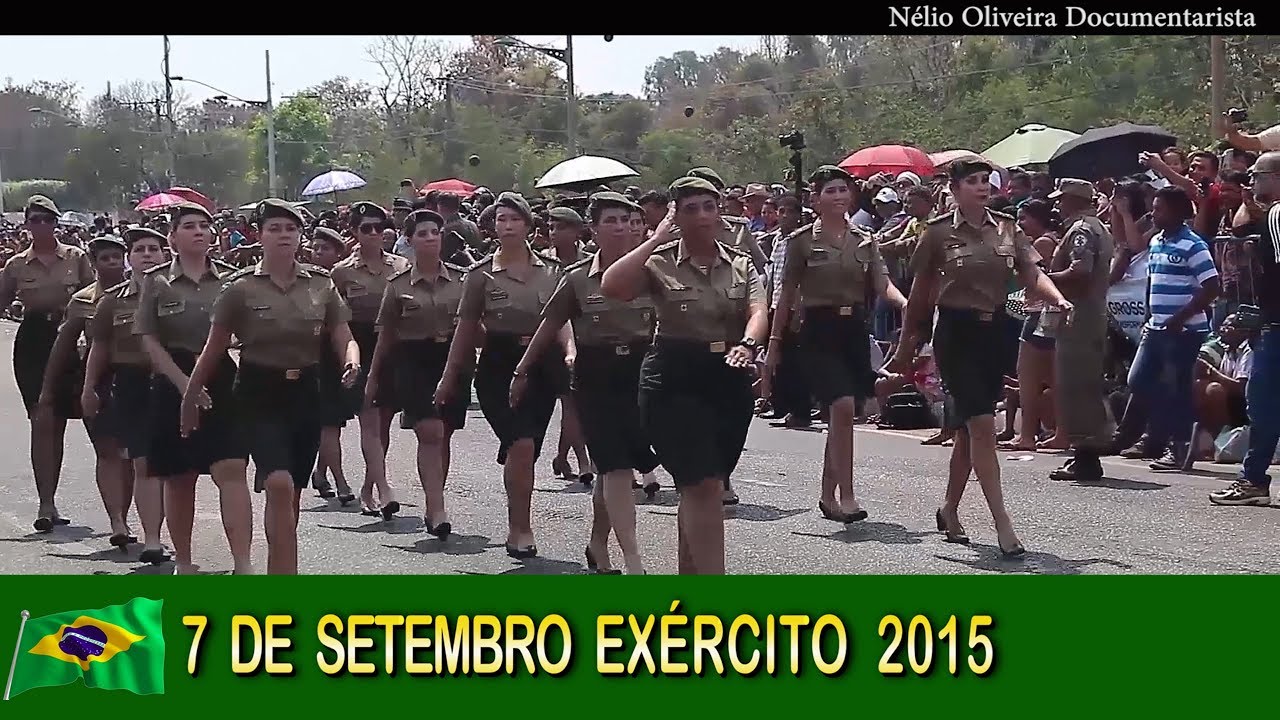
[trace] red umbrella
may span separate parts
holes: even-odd
[[[161,192],[150,196],[142,200],[135,208],[136,211],[161,211],[167,208],[184,203],[189,202],[186,198],[165,192]]]
[[[215,211],[215,205],[211,199],[196,190],[185,187],[173,187],[165,191],[165,193],[183,198],[188,201],[198,204],[210,211],[211,213]]]
[[[868,178],[880,172],[888,172],[896,175],[905,171],[911,171],[923,178],[932,176],[935,169],[927,154],[915,147],[896,145],[885,145],[865,148],[853,153],[838,165],[859,178]]]
[[[468,197],[474,193],[478,186],[462,180],[454,178],[431,181],[421,188],[421,195],[434,190],[441,192],[446,192]]]

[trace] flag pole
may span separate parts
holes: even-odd
[[[6,683],[3,698],[4,701],[9,701],[13,675],[16,669],[16,665],[21,645],[21,641],[26,622],[30,616],[29,611],[24,609],[20,613],[21,620],[19,629],[15,643],[15,646],[10,669]]]

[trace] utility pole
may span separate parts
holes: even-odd
[[[1211,102],[1210,137],[1215,137],[1219,135],[1218,129],[1222,120],[1222,116],[1226,109],[1225,104],[1225,86],[1226,82],[1225,73],[1226,58],[1224,37],[1220,35],[1210,35],[1211,70]]]
[[[446,75],[444,79],[444,94],[446,123],[444,133],[444,156],[446,171],[452,173],[459,172],[460,160],[457,156],[458,145],[454,134],[456,129],[455,110],[453,95],[453,80],[452,75]]]
[[[566,65],[567,98],[567,122],[566,127],[568,138],[567,148],[570,156],[575,158],[578,154],[577,133],[577,101],[574,83],[574,64],[572,35],[566,35],[566,44],[563,58]]]
[[[165,138],[170,162],[170,182],[175,185],[177,181],[177,157],[175,141],[176,127],[174,120],[173,107],[172,82],[170,67],[170,54],[171,48],[169,36],[163,35],[163,70],[165,78],[165,106],[168,123],[168,133]]]
[[[265,50],[266,92],[266,111],[268,166],[268,185],[269,197],[277,197],[276,154],[276,143],[274,119],[274,110],[270,69],[270,57],[269,50]]]

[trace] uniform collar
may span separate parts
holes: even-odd
[[[295,260],[294,266],[296,277],[300,277],[307,278],[311,277],[311,273],[300,263]],[[253,276],[268,276],[269,274],[264,267],[264,263],[261,261],[254,266]]]
[[[354,267],[359,268],[366,267],[368,266],[363,255],[358,248],[351,254],[354,259]],[[384,265],[390,267],[393,263],[392,256],[385,252],[381,252],[381,258]]]
[[[70,250],[70,246],[64,243],[58,242],[55,248],[55,256],[60,260],[66,258]]]
[[[959,229],[961,224],[968,224],[960,210],[957,209],[952,211],[952,225],[953,229]],[[985,209],[982,224],[985,225],[989,224],[998,227],[999,225],[989,209]]]
[[[410,285],[415,284],[423,280],[429,280],[433,282],[440,280],[450,281],[452,280],[442,262],[438,262],[434,272],[429,271],[425,273],[421,272],[419,267],[415,264],[410,272]]]
[[[604,270],[601,265],[600,254],[596,253],[593,257],[588,270],[588,277],[595,277],[601,274]]]
[[[132,274],[125,287],[122,291],[120,297],[128,297],[140,293],[141,287],[141,282],[142,274],[138,273]]]
[[[526,249],[529,255],[531,265],[537,267],[545,267],[545,261],[541,255],[533,250],[531,246],[526,243]],[[499,253],[495,252],[491,263],[492,271],[497,272],[503,271],[508,268],[501,264],[499,258]]]
[[[167,272],[168,279],[172,281],[176,280],[180,277],[185,276],[182,265],[178,257],[176,255],[171,262]],[[197,281],[208,275],[212,275],[217,276],[211,259],[205,258],[205,269],[200,278],[191,278]]]
[[[678,246],[678,251],[677,264],[682,264],[689,260],[691,256],[688,253],[685,241],[681,239]],[[732,259],[722,244],[716,243],[717,253],[716,265],[721,262],[731,263]]]

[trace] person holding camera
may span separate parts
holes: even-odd
[[[1240,479],[1230,487],[1210,495],[1210,502],[1217,505],[1270,505],[1268,468],[1280,442],[1280,366],[1280,152],[1271,151],[1263,154],[1251,169],[1254,196],[1268,206],[1259,239],[1248,247],[1256,268],[1255,301],[1259,309],[1262,331],[1253,350],[1253,361],[1246,387],[1247,412],[1250,422],[1249,447],[1245,457]]]
[[[1248,120],[1248,114],[1245,109],[1233,108],[1224,113],[1220,122],[1220,128],[1226,141],[1230,144],[1232,148],[1248,152],[1261,153],[1280,150],[1280,125],[1271,126],[1255,134],[1242,132],[1241,125]]]

